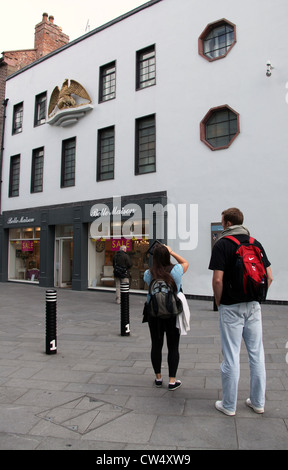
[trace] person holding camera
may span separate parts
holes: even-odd
[[[180,387],[182,384],[180,380],[176,380],[176,375],[180,358],[179,349],[180,332],[176,325],[176,317],[167,319],[159,319],[148,315],[148,321],[151,338],[151,361],[156,377],[154,382],[156,387],[161,387],[163,383],[161,371],[162,355],[162,351],[164,339],[164,333],[166,333],[168,352],[168,363],[169,381],[168,390],[172,391]],[[152,268],[144,272],[144,280],[149,287],[153,279],[162,279],[172,286],[177,293],[180,292],[182,276],[187,270],[189,265],[188,261],[178,254],[174,253],[171,248],[165,245],[158,243],[153,250],[153,263]],[[178,262],[174,266],[171,262],[170,255]]]

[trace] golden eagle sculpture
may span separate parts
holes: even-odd
[[[70,86],[69,84],[69,80],[65,79],[61,89],[61,91],[58,86],[55,87],[51,95],[48,111],[49,118],[57,106],[59,110],[70,108],[74,108],[82,105],[77,103],[76,99],[71,95],[87,100],[91,104],[91,99],[89,95],[85,89],[81,84],[74,80],[70,80]]]

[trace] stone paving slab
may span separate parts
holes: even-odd
[[[241,375],[239,384],[238,407],[236,417],[226,417],[215,409],[214,402],[221,397],[220,363],[222,359],[218,325],[218,315],[210,301],[188,300],[191,311],[191,332],[181,338],[178,378],[182,378],[183,386],[173,393],[167,390],[168,375],[166,360],[167,352],[164,346],[163,363],[164,386],[159,390],[152,386],[154,378],[150,361],[150,340],[147,324],[142,324],[143,295],[129,295],[131,336],[125,338],[120,336],[120,307],[114,302],[114,292],[57,290],[57,354],[50,356],[45,353],[45,289],[33,285],[17,283],[0,283],[0,450],[51,450],[146,451],[169,450],[174,452],[200,450],[288,450],[288,365],[286,361],[288,336],[288,306],[263,304],[263,323],[267,376],[266,406],[264,415],[257,415],[243,403],[249,394],[249,367],[244,344],[241,353]]]

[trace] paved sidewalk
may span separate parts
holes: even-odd
[[[264,415],[258,415],[244,405],[244,401],[249,395],[249,370],[244,345],[242,351],[237,416],[228,418],[214,408],[214,402],[221,397],[221,381],[220,376],[221,350],[218,327],[218,313],[213,311],[212,302],[189,300],[191,311],[191,333],[181,339],[179,377],[183,382],[182,387],[174,392],[167,391],[167,385],[160,389],[153,387],[154,378],[150,361],[150,340],[147,324],[142,324],[143,295],[130,295],[130,316],[131,336],[120,337],[120,308],[114,301],[114,293],[90,291],[57,290],[57,328],[58,350],[56,356],[45,355],[45,289],[25,284],[0,283],[0,449],[54,450],[58,449],[87,450],[186,450],[288,449],[288,366],[286,362],[288,335],[288,306],[263,305],[264,341],[267,370],[267,401]],[[167,376],[166,353],[165,348],[163,376]]]

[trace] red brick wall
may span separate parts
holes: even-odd
[[[36,25],[35,30],[35,39],[34,46],[36,53],[36,59],[37,59],[63,46],[69,42],[69,36],[63,33],[61,28],[54,24],[54,20],[53,16],[48,16],[45,12],[43,15],[42,22]]]
[[[36,52],[33,48],[29,50],[23,50],[13,51],[3,52],[3,57],[5,62],[8,66],[8,74],[16,71],[19,70],[25,66],[36,60]]]

